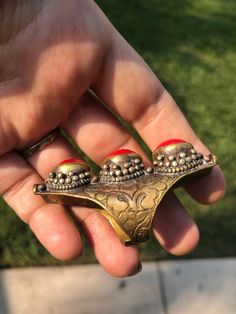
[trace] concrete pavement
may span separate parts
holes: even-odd
[[[42,267],[4,270],[0,271],[0,314],[93,314],[97,313],[108,314],[199,314],[236,314],[236,257],[227,259],[208,259],[181,261],[169,261],[144,263],[142,272],[134,277],[122,279],[113,278],[105,273],[100,266],[96,265],[51,267]]]

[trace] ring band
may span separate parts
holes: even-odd
[[[33,145],[29,147],[22,150],[20,150],[20,154],[25,158],[29,158],[30,157],[36,153],[42,150],[55,140],[61,129],[57,128],[50,133],[39,141]]]

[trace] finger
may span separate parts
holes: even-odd
[[[114,29],[113,34],[113,43],[107,56],[97,80],[94,84],[93,88],[98,95],[121,116],[136,128],[153,151],[158,143],[170,138],[181,138],[194,144],[197,150],[204,152],[208,151],[204,144],[198,139],[174,101],[145,63],[120,35]],[[225,187],[225,181],[222,172],[218,168],[203,181],[199,181],[194,186],[188,185],[188,191],[197,201],[207,203],[215,202],[224,195]],[[207,190],[203,191],[202,182],[207,185]],[[202,190],[202,193],[194,191],[197,187],[198,191]],[[214,182],[218,184],[212,184]]]
[[[70,217],[62,206],[58,205],[49,205],[41,198],[33,194],[32,189],[33,185],[42,181],[41,178],[27,162],[16,153],[10,152],[5,155],[0,157],[0,193],[9,205],[14,209],[17,214],[24,222],[28,223],[40,242],[47,248],[49,252],[57,258],[65,260],[71,259],[81,255],[82,245],[79,233]]]
[[[192,219],[188,214],[174,194],[173,192],[169,192],[164,198],[159,206],[156,214],[153,221],[153,232],[155,237],[166,250],[173,254],[178,255],[182,255],[192,251],[197,244],[199,240],[199,232],[198,228]]]
[[[102,107],[99,102],[90,95],[85,95],[80,102],[80,106],[75,110],[70,118],[65,125],[66,129],[84,151],[88,152],[91,158],[97,161],[100,161],[106,156],[110,143],[113,147],[113,149],[117,149],[124,145],[126,147],[134,150],[142,155],[142,152],[137,144],[114,119],[107,110]],[[191,250],[197,242],[197,227],[180,204],[173,193],[171,198],[170,198],[161,205],[163,209],[160,212],[161,217],[157,219],[159,234],[157,238],[167,250],[181,254],[181,250],[186,252]],[[175,228],[173,233],[173,224],[170,219],[171,215],[170,213],[173,213],[173,219],[178,215],[180,222],[182,216],[182,225],[179,223],[179,228]],[[173,244],[173,235],[175,238],[175,244]],[[90,137],[88,136],[92,133],[94,136]],[[192,239],[192,244],[190,244],[190,239]],[[92,140],[88,141],[88,137]],[[155,230],[157,225],[155,222]],[[163,235],[163,239],[161,238],[161,234]],[[98,146],[95,145],[99,142]]]
[[[129,275],[133,275],[140,271],[139,253],[137,247],[138,246],[124,246],[119,239],[115,233],[114,229],[110,225],[108,221],[101,215],[97,212],[91,209],[83,208],[73,207],[73,211],[75,216],[80,223],[99,262],[107,272],[113,275],[113,276],[122,277]]]
[[[50,143],[47,147],[40,151],[39,151],[28,158],[28,161],[38,173],[39,173],[41,177],[46,178],[51,171],[63,161],[72,158],[78,159],[81,157],[78,154],[61,135],[58,135],[54,141]]]
[[[223,198],[224,195],[226,190],[226,182],[221,170],[219,166],[217,166],[213,168],[211,172],[208,176],[197,179],[196,179],[190,184],[186,184],[184,187],[187,192],[196,200],[200,202],[202,204],[212,204],[218,201]]]
[[[139,144],[130,136],[117,120],[113,117],[111,113],[101,105],[101,103],[90,94],[87,93],[80,99],[79,104],[71,114],[67,120],[63,123],[63,127],[75,141],[81,149],[97,163],[101,163],[106,156],[113,151],[123,147],[127,147],[141,153],[144,156],[143,152],[140,148]]]
[[[74,207],[72,212],[76,218],[81,224],[92,248],[98,260],[107,272],[115,276],[124,276],[133,274],[137,272],[139,263],[139,254],[136,246],[126,247],[122,244],[109,223],[102,215],[95,211],[88,208]],[[64,159],[67,159],[73,157],[78,158],[75,152],[64,139],[59,136],[54,141],[44,149],[30,157],[29,160],[32,165],[40,175],[46,177],[48,173]]]

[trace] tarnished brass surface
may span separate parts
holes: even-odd
[[[144,170],[144,174],[134,179],[121,182],[104,182],[101,180],[84,185],[72,190],[50,190],[44,185],[34,185],[34,193],[42,196],[47,202],[54,203],[58,203],[66,205],[74,205],[90,207],[97,209],[108,219],[120,238],[124,244],[140,243],[146,241],[149,237],[151,230],[152,221],[158,206],[166,193],[170,190],[193,178],[208,174],[217,163],[215,155],[209,155],[207,161],[200,165],[183,173],[160,173],[153,171],[151,174]]]

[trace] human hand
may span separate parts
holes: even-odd
[[[114,150],[125,147],[136,151],[145,157],[139,146],[104,107],[92,95],[85,92],[90,88],[113,110],[135,127],[153,151],[160,142],[170,138],[182,138],[191,143],[204,154],[208,153],[207,149],[192,130],[174,101],[145,63],[114,28],[93,2],[86,0],[59,0],[41,1],[29,0],[24,6],[18,1],[4,1],[0,26],[0,66],[1,70],[0,79],[0,192],[8,203],[24,221],[28,223],[42,244],[57,258],[67,260],[77,257],[82,253],[82,245],[80,235],[67,211],[62,206],[46,204],[41,198],[32,194],[32,185],[38,183],[62,160],[77,156],[64,139],[59,137],[42,151],[25,160],[15,151],[37,141],[57,126],[62,126],[83,150],[95,161],[100,163],[107,154]],[[123,276],[134,273],[138,270],[139,258],[137,246],[124,247],[105,218],[90,208],[72,208],[73,215],[81,225],[91,245],[98,260],[107,272],[115,276]],[[197,243],[199,235],[197,227],[173,193],[169,193],[160,206],[153,223],[153,233],[165,249],[174,254],[180,255],[191,251]],[[186,186],[187,191],[197,202],[209,204],[215,202],[223,196],[225,188],[224,178],[219,167],[215,167],[211,174]],[[13,21],[9,27],[8,21]]]

